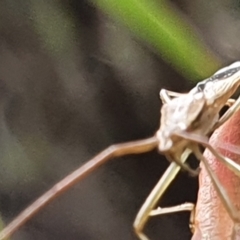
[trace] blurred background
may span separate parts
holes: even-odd
[[[199,81],[209,76],[221,67],[240,59],[240,5],[238,0],[174,0],[170,1],[158,0],[51,0],[1,0],[0,6],[0,216],[5,224],[11,221],[17,214],[58,181],[110,144],[145,138],[153,135],[159,126],[161,103],[159,99],[159,90],[163,88],[179,92],[187,92]],[[135,216],[146,198],[170,163],[155,151],[151,153],[115,159],[99,169],[49,205],[16,233],[11,239],[16,240],[136,240],[132,227]],[[151,220],[145,230],[151,239],[172,240],[184,240],[192,238],[189,228],[189,212],[156,217]],[[196,202],[198,180],[181,172],[159,203],[162,207],[188,202]]]

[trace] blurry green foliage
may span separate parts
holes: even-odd
[[[184,76],[194,81],[200,80],[210,75],[220,67],[220,63],[204,44],[195,34],[193,30],[175,10],[163,0],[156,4],[155,0],[93,0],[95,4],[112,17],[123,23],[135,34],[155,49],[160,56],[170,65]],[[72,50],[73,42],[75,38],[73,27],[74,25],[71,19],[56,7],[57,5],[45,2],[31,1],[31,5],[33,12],[34,25],[38,33],[41,35],[47,49],[55,55],[68,57],[67,56]]]
[[[135,34],[156,49],[157,51],[165,61],[183,75],[191,80],[196,81],[204,78],[210,75],[220,67],[220,62],[198,38],[190,27],[179,15],[179,13],[169,6],[166,1],[159,1],[159,4],[156,4],[155,0],[94,0],[95,4],[112,17],[123,23]]]
[[[68,57],[68,53],[72,51],[74,39],[75,39],[74,32],[74,24],[70,16],[65,13],[67,12],[58,5],[57,2],[45,1],[36,1],[32,0],[30,5],[32,14],[33,23],[36,30],[44,44],[45,48],[51,53],[58,57],[63,56]]]

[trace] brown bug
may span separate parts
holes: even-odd
[[[150,151],[156,148],[172,162],[170,166],[148,197],[138,214],[134,223],[134,228],[139,239],[144,240],[148,239],[142,232],[145,225],[150,216],[155,212],[151,212],[181,167],[194,175],[199,172],[192,169],[184,163],[191,152],[195,154],[198,159],[202,161],[224,205],[232,219],[240,220],[240,216],[235,209],[214,173],[211,170],[208,163],[202,154],[199,149],[199,144],[205,147],[230,169],[240,177],[240,166],[230,159],[223,156],[215,150],[208,142],[207,136],[219,126],[229,119],[240,106],[240,98],[235,102],[229,99],[239,86],[240,82],[240,70],[233,71],[224,78],[220,79],[213,77],[204,81],[199,84],[187,94],[181,94],[164,90],[160,90],[160,96],[164,103],[161,110],[161,124],[159,129],[154,136],[147,139],[122,144],[112,145],[66,177],[45,193],[15,218],[0,234],[0,239],[3,239],[11,235],[23,224],[47,204],[79,181],[99,166],[112,158],[130,154],[138,154]],[[224,105],[232,105],[223,117],[219,119],[219,113]],[[240,64],[236,63],[226,69],[231,69],[239,68]],[[157,214],[161,214],[161,209],[157,209]],[[219,74],[220,71],[215,74]]]

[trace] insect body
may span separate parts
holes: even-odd
[[[240,166],[230,159],[223,156],[211,147],[206,136],[216,128],[227,120],[240,106],[240,100],[236,101],[223,117],[219,119],[219,112],[224,105],[228,104],[228,99],[236,90],[240,83],[240,71],[238,70],[221,81],[217,81],[210,85],[205,80],[201,87],[197,86],[187,94],[181,94],[172,92],[165,90],[161,90],[160,95],[164,104],[161,110],[161,125],[155,136],[147,139],[128,143],[119,144],[111,146],[99,154],[69,175],[54,186],[44,194],[12,221],[0,234],[0,240],[9,236],[48,203],[80,180],[96,168],[110,159],[129,154],[138,154],[149,151],[157,147],[159,151],[165,155],[172,163],[153,190],[140,210],[134,223],[134,228],[139,239],[144,240],[148,239],[142,232],[147,221],[151,215],[162,213],[162,209],[158,209],[157,213],[153,210],[162,195],[181,167],[193,174],[197,172],[184,163],[191,152],[195,154],[198,159],[202,161],[225,207],[233,220],[240,221],[240,215],[236,212],[234,207],[229,200],[216,176],[211,170],[206,160],[203,156],[199,149],[199,143],[207,148],[221,161],[230,169],[240,177]]]
[[[220,70],[215,74],[211,77],[197,84],[187,95],[191,93],[195,94],[199,92],[203,92],[207,100],[208,98],[210,105],[206,108],[209,109],[201,112],[205,112],[207,118],[209,117],[209,113],[213,114],[219,112],[222,107],[225,101],[225,105],[227,105],[231,107],[222,118],[217,121],[214,126],[210,127],[213,131],[218,127],[228,120],[239,108],[239,98],[236,102],[232,99],[228,99],[236,90],[240,84],[240,80],[238,75],[240,68],[240,62],[237,62],[227,67]],[[148,199],[156,197],[156,199],[160,199],[163,194],[177,174],[180,170],[179,166],[173,161],[168,168],[143,206],[148,207],[150,200]],[[191,211],[194,209],[194,205],[190,203],[186,203],[178,206],[167,208],[160,208],[150,211],[149,215],[154,216],[162,214],[171,213],[181,211]],[[160,96],[163,102],[172,100],[171,97],[176,97],[178,102],[178,98],[184,94],[175,93],[170,91],[163,90],[160,92]],[[238,212],[234,210],[234,206],[230,211],[228,206],[233,204],[228,204],[227,211],[233,213],[230,213],[231,217],[237,221],[238,217]],[[181,158],[181,162],[185,162],[188,156],[191,151],[185,151]],[[230,202],[229,198],[222,201],[225,202]],[[236,164],[235,164],[235,169],[240,167]],[[206,123],[209,124],[209,119],[206,119]],[[151,205],[155,207],[156,202],[154,200],[154,204]],[[198,137],[204,134],[200,132]],[[201,130],[203,131],[204,127],[202,126]],[[217,155],[213,155],[218,159]],[[225,195],[226,196],[228,195],[223,191]]]
[[[188,166],[184,165],[183,162],[192,151],[200,161],[202,160],[215,186],[216,190],[220,196],[231,217],[240,219],[240,215],[237,216],[234,206],[230,202],[215,174],[211,170],[199,149],[198,143],[209,149],[218,159],[222,161],[240,177],[240,168],[230,159],[224,157],[214,150],[208,143],[208,141],[205,137],[219,125],[226,121],[233,113],[231,109],[219,120],[219,113],[223,106],[228,103],[228,100],[240,84],[240,71],[237,72],[224,80],[211,85],[213,87],[208,89],[206,83],[202,89],[195,88],[187,94],[182,94],[174,93],[163,90],[159,93],[164,103],[161,112],[162,112],[161,125],[156,135],[159,141],[158,149],[170,160],[175,162],[169,168],[166,175],[161,179],[147,199],[139,213],[134,224],[136,232],[140,239],[145,240],[148,238],[142,234],[142,230],[150,215],[166,213],[165,209],[160,209],[151,213],[153,209],[172,180],[180,169],[177,164],[192,173]],[[177,98],[171,99],[170,94]],[[236,108],[235,103],[231,108]],[[170,208],[168,212],[172,212]]]

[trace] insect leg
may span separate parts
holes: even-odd
[[[218,128],[220,126],[230,118],[231,118],[231,117],[234,113],[240,109],[240,96],[233,104],[233,101],[234,100],[230,100],[229,102],[231,105],[231,101],[232,101],[233,105],[232,103],[232,105],[220,119],[216,124],[215,123],[214,129]]]
[[[207,160],[206,159],[200,151],[198,147],[194,147],[193,151],[198,159],[202,161],[205,167],[207,172],[210,177],[213,184],[224,206],[234,223],[239,223],[240,221],[240,216],[239,212],[234,205],[230,199],[225,189],[221,184],[215,173],[212,171]]]
[[[217,177],[212,171],[208,163],[205,158],[199,150],[200,149],[196,147],[192,149],[198,159],[202,160],[210,177],[211,178],[215,188],[219,195],[229,215],[235,224],[236,223],[240,223],[240,214],[232,203],[228,196],[227,192],[225,190],[221,185]],[[208,142],[204,137],[189,133],[185,132],[180,132],[182,133],[175,134],[177,135],[194,142],[202,144],[205,147],[214,154],[216,158],[220,160],[232,171],[238,176],[240,177],[240,165],[236,163],[232,160],[224,156],[216,151]]]
[[[217,151],[209,144],[208,139],[202,136],[182,131],[182,132],[175,133],[175,135],[181,136],[181,137],[192,141],[200,144],[207,148],[216,158],[222,162],[232,171],[238,176],[240,177],[240,165],[231,159],[222,155],[222,154]]]
[[[168,207],[163,207],[165,208],[157,207],[159,208],[152,210],[149,215],[150,216],[156,216],[166,214],[174,213],[184,211],[189,211],[191,212],[190,217],[189,226],[192,232],[194,233],[194,228],[195,210],[195,204],[191,203],[185,203],[176,206]]]
[[[170,91],[165,89],[161,89],[160,94],[159,92],[160,98],[161,99],[163,103],[167,103],[171,101],[171,97],[179,97],[183,95],[184,95],[184,94],[176,92]]]
[[[233,104],[237,101],[234,99],[230,99],[232,98],[228,99],[228,100],[225,105],[229,107],[233,106]]]
[[[170,165],[152,191],[145,201],[137,215],[133,225],[136,235],[142,240],[148,240],[147,236],[143,234],[143,231],[144,227],[151,215],[151,212],[166,190],[169,186],[180,170],[181,169],[179,165],[175,162],[171,162],[171,164]],[[192,151],[188,149],[186,150],[185,150],[181,157],[181,162],[185,162],[191,152]]]
[[[172,213],[184,211],[192,211],[194,208],[194,204],[192,203],[183,203],[185,204],[181,204],[176,206],[168,207],[163,207],[165,208],[158,207],[158,208],[151,211],[149,215],[150,216],[155,216],[159,215]]]
[[[118,157],[123,156],[129,154],[139,154],[147,152],[152,150],[157,147],[158,141],[155,136],[150,138],[142,140],[125,143],[113,145],[109,147],[100,153],[63,179],[46,192],[17,216],[14,220],[7,225],[0,233],[0,240],[4,240],[5,238],[9,237],[19,228],[50,202],[70,188],[90,173],[95,169],[114,157]]]
[[[181,169],[187,172],[192,176],[195,177],[199,175],[199,169],[193,170],[195,169],[193,169],[187,164],[183,162],[183,161],[176,158],[173,158],[168,155],[164,156],[171,162],[175,162],[176,164],[180,166]]]

